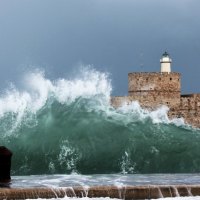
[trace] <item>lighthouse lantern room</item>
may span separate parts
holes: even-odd
[[[162,56],[161,60],[160,58],[161,68],[161,73],[170,73],[171,71],[171,62],[172,62],[171,58],[170,58],[168,53],[166,51]]]

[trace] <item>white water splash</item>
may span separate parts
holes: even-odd
[[[71,171],[76,172],[76,164],[79,158],[80,153],[79,155],[76,151],[75,148],[72,147],[67,140],[63,141],[60,147],[60,152],[58,156],[58,160],[60,165],[66,167],[66,171]]]
[[[96,95],[102,95],[106,97],[108,101],[109,100],[112,89],[109,78],[108,79],[108,74],[104,73],[97,72],[97,71],[91,68],[82,68],[80,72],[79,73],[81,74],[79,78],[75,78],[74,80],[70,80],[62,79],[58,80],[55,84],[55,92],[56,96],[60,103],[61,102],[66,103],[66,102],[70,103],[79,97],[90,98]]]
[[[162,106],[154,111],[149,111],[140,107],[139,102],[133,102],[129,105],[125,103],[124,105],[116,110],[110,104],[110,98],[112,89],[111,82],[107,73],[99,72],[90,67],[83,67],[77,72],[78,76],[73,79],[65,79],[63,78],[52,81],[46,78],[44,72],[38,71],[29,73],[25,76],[23,85],[27,88],[22,91],[17,89],[13,85],[12,89],[6,91],[4,95],[0,96],[0,119],[2,122],[4,118],[6,118],[5,123],[1,123],[1,132],[7,135],[11,134],[20,126],[22,122],[28,126],[33,126],[37,125],[37,120],[36,113],[40,110],[44,108],[48,101],[57,100],[59,103],[69,105],[79,98],[83,98],[91,101],[87,106],[88,112],[95,110],[98,112],[99,110],[103,111],[108,118],[111,117],[114,121],[122,123],[126,125],[138,121],[142,121],[150,117],[153,123],[165,123],[167,124],[172,123],[178,126],[184,125],[184,119],[176,119],[170,120],[167,115],[168,109],[166,106]]]
[[[119,113],[129,116],[129,123],[131,119],[132,120],[134,121],[134,119],[138,120],[143,121],[144,119],[151,118],[152,122],[155,124],[163,123],[168,124],[172,123],[176,125],[177,126],[185,126],[184,120],[183,118],[179,118],[169,119],[168,114],[169,109],[167,106],[163,105],[152,111],[145,109],[141,107],[138,101],[134,101],[130,103],[126,103],[126,101],[121,107],[117,109]]]
[[[125,151],[124,155],[122,156],[122,160],[120,164],[121,166],[121,173],[123,174],[134,173],[134,170],[136,165],[134,162],[133,164],[129,156],[129,153]]]
[[[49,97],[53,97],[61,103],[70,103],[80,97],[90,98],[96,95],[102,95],[106,97],[109,102],[109,100],[112,88],[110,83],[110,79],[108,78],[108,74],[99,72],[91,68],[87,67],[82,69],[78,73],[80,78],[75,78],[74,80],[60,79],[52,81],[46,78],[43,72],[39,72],[31,73],[27,74],[24,79],[24,85],[26,86],[26,90],[24,91],[17,90],[16,88],[6,91],[5,95],[0,97],[0,118],[4,116],[7,112],[20,113],[22,116],[26,109],[27,110],[34,113],[43,107],[47,101]]]
[[[82,98],[90,99],[96,96],[99,96],[99,101],[101,101],[101,104],[109,104],[111,91],[112,89],[110,81],[107,73],[101,73],[90,67],[81,68],[77,73],[79,77],[72,80],[68,79],[60,79],[52,81],[46,78],[44,72],[38,71],[29,73],[25,75],[23,84],[25,89],[22,91],[12,86],[12,88],[6,91],[0,98],[0,119],[1,121],[9,115],[9,120],[4,120],[7,122],[1,125],[2,132],[6,132],[7,135],[11,134],[17,128],[24,122],[27,124],[32,120],[37,112],[45,107],[46,103],[52,98],[63,104],[69,104],[73,102],[77,99],[81,97]],[[37,121],[33,122],[36,126]]]

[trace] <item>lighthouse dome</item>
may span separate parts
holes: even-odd
[[[162,56],[163,57],[169,57],[169,54],[165,51]]]
[[[168,53],[166,52],[165,51],[162,55],[162,57],[160,61],[162,63],[163,62],[167,62],[171,63],[172,61]]]

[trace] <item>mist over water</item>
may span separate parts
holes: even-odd
[[[0,131],[1,145],[5,145],[13,151],[12,168],[13,174],[18,175],[41,174],[68,174],[74,172],[82,174],[123,173],[183,173],[200,172],[200,131],[185,125],[182,119],[177,119],[169,120],[167,116],[168,108],[164,106],[150,112],[141,108],[138,102],[134,102],[130,105],[125,104],[121,107],[115,110],[110,104],[110,98],[112,90],[111,81],[106,73],[99,72],[90,67],[84,67],[80,69],[79,76],[72,79],[66,79],[50,80],[45,77],[44,73],[38,71],[29,73],[25,77],[23,90],[13,87],[0,96]]]

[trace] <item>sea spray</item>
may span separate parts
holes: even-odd
[[[129,105],[125,103],[122,107],[115,109],[110,104],[110,98],[112,89],[110,80],[108,74],[99,72],[92,68],[85,67],[78,72],[79,76],[72,79],[66,79],[50,80],[45,77],[44,73],[38,72],[33,72],[26,75],[24,83],[24,90],[13,87],[0,97],[0,123],[1,145],[5,145],[14,152],[12,173],[18,175],[35,174],[70,173],[74,172],[83,174],[102,173],[167,173],[200,172],[200,160],[199,156],[200,148],[200,131],[184,125],[183,119],[176,119],[170,120],[167,115],[168,107],[162,106],[153,111],[142,109],[138,102],[134,102]]]

